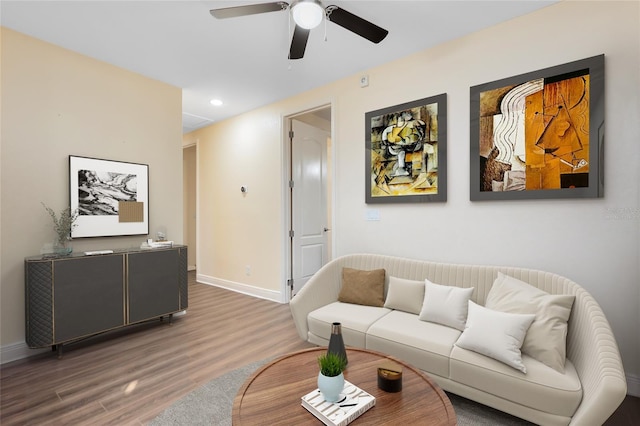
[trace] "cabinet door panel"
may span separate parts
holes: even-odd
[[[179,283],[179,250],[160,250],[128,254],[128,284],[129,306],[129,322],[133,323],[176,312],[180,310]]]
[[[26,279],[25,280],[26,318],[25,332],[26,336],[25,340],[29,347],[34,348],[52,345],[54,341],[53,318],[53,284],[53,261],[39,261],[37,262],[25,262]]]
[[[121,254],[55,261],[54,266],[53,278],[54,296],[54,325],[56,342],[63,342],[125,325],[124,299],[124,258]]]

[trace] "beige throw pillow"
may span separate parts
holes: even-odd
[[[390,276],[387,294],[384,307],[411,313],[415,314],[419,314],[423,303],[425,288],[425,282],[405,279]]]
[[[337,300],[341,302],[372,306],[382,307],[385,301],[384,297],[385,269],[380,269],[367,271],[354,269],[346,267],[342,269],[342,286]]]
[[[489,293],[485,304],[487,308],[503,312],[523,314],[535,314],[535,319],[529,328],[521,349],[522,353],[526,354],[559,372],[564,372],[566,353],[567,322],[570,315],[575,296],[571,295],[552,295],[527,283],[499,272],[497,277]]]

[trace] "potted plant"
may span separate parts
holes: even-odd
[[[328,402],[337,402],[344,387],[344,377],[343,372],[347,364],[347,359],[340,355],[330,352],[328,352],[318,357],[318,362],[320,369],[318,377],[318,387],[324,398]]]
[[[78,211],[71,211],[70,207],[63,209],[58,217],[55,211],[43,203],[42,204],[52,219],[54,226],[54,230],[56,234],[56,239],[54,242],[54,253],[63,255],[71,253],[72,249],[68,243],[71,239],[71,230],[77,225],[75,222],[78,216]]]

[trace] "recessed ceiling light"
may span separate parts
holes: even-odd
[[[219,106],[223,105],[223,102],[221,100],[217,99],[212,99],[210,102],[211,104],[215,106]]]

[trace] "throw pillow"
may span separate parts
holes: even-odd
[[[379,269],[367,271],[354,269],[346,267],[342,269],[342,286],[337,299],[341,302],[372,306],[383,307],[384,301],[385,269]]]
[[[419,320],[437,323],[461,330],[464,330],[465,324],[467,320],[468,304],[473,292],[474,288],[464,288],[452,286],[447,286],[435,284],[425,278],[425,290],[424,299],[421,311],[419,315]]]
[[[526,374],[526,368],[522,361],[520,349],[528,329],[535,318],[535,314],[514,314],[496,311],[480,306],[469,300],[467,324],[463,332],[458,339],[455,345],[468,350],[474,351],[497,360]]]
[[[405,279],[390,276],[387,294],[384,306],[386,308],[404,311],[418,315],[421,311],[425,290],[425,282]]]
[[[564,372],[566,353],[567,322],[570,315],[575,296],[571,295],[552,295],[527,283],[499,272],[497,277],[489,293],[485,304],[487,308],[509,313],[532,314],[536,316],[528,331],[522,346],[522,352],[560,372]]]

